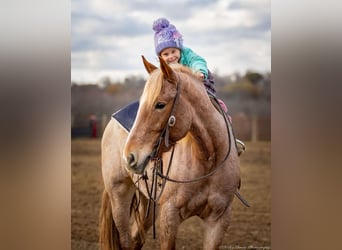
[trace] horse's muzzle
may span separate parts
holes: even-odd
[[[130,168],[134,168],[137,164],[136,158],[134,154],[133,153],[129,153],[129,154],[126,159],[127,159],[127,163]]]
[[[139,175],[143,174],[147,165],[150,160],[150,155],[146,157],[144,161],[140,164],[138,166],[138,161],[136,155],[133,153],[129,153],[127,157],[126,158],[127,169],[132,172]]]

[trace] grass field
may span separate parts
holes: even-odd
[[[270,186],[271,182],[270,149],[270,142],[247,143],[247,151],[240,157],[242,181],[241,194],[247,199],[251,206],[249,209],[245,207],[236,199],[234,199],[232,220],[229,228],[225,235],[223,242],[220,249],[270,249],[271,241],[271,197]],[[101,174],[100,153],[100,139],[74,139],[72,142],[72,163],[72,187],[71,204],[72,208],[71,213],[72,249],[89,250],[98,249],[98,217],[101,201],[103,186]],[[177,238],[177,249],[202,249],[202,235],[201,222],[199,218],[193,217],[184,222],[180,227]],[[149,232],[148,237],[143,249],[158,249],[158,240],[153,240],[151,232]]]

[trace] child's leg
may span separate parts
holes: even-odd
[[[224,102],[220,99],[217,99],[220,105],[224,111],[227,115],[229,119],[230,123],[232,123],[232,119],[230,115],[228,113],[228,109]]]
[[[246,150],[246,146],[245,145],[241,140],[237,139],[236,140],[238,150],[238,154],[239,156]],[[222,108],[226,113],[230,122],[231,123],[232,123],[232,119],[230,115],[228,113],[228,109],[224,102],[222,100],[218,99],[218,101]]]
[[[208,75],[207,79],[204,80],[204,84],[207,90],[215,96],[216,91],[214,85],[214,80],[213,76],[209,70],[208,71]],[[237,139],[236,140],[238,150],[238,154],[239,156],[246,150],[246,146],[245,145],[241,140]],[[222,100],[218,99],[219,104],[227,115],[230,122],[231,123],[232,123],[232,119],[230,115],[228,113],[228,109],[224,102]]]
[[[228,111],[228,109],[225,104],[221,99],[218,99],[218,101],[220,105],[226,114]]]

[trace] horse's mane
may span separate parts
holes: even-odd
[[[190,68],[185,66],[181,64],[173,64],[169,65],[173,68],[172,69],[176,70],[175,71],[184,73],[195,76]]]
[[[159,95],[162,88],[163,78],[160,68],[151,73],[145,85],[144,91],[142,97],[145,101],[146,99],[146,106],[151,107]],[[195,75],[189,67],[184,66],[180,64],[170,64],[170,67],[176,72],[184,73],[192,78],[193,78],[197,79]]]

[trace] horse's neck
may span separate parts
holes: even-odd
[[[195,92],[194,90],[192,99],[192,103],[197,103],[192,105],[193,113],[193,121],[192,126],[190,130],[190,134],[192,139],[197,146],[197,150],[204,161],[208,161],[209,160],[213,162],[221,161],[225,155],[227,148],[228,140],[226,128],[224,120],[221,114],[214,107],[206,93],[203,96],[203,91]]]

